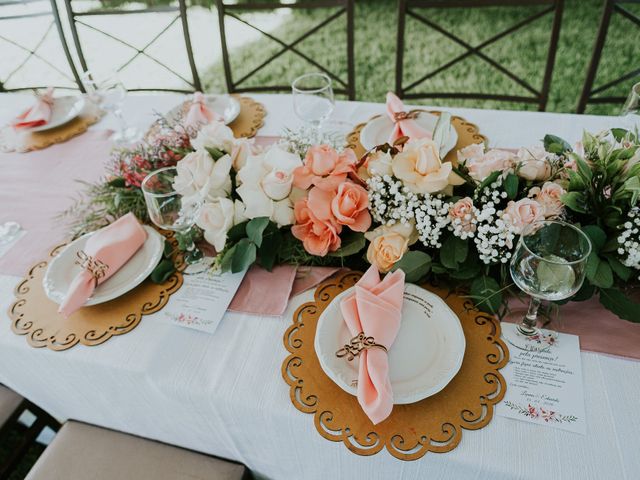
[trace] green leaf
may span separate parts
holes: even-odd
[[[622,319],[631,321],[636,323],[640,322],[640,304],[634,302],[623,293],[616,289],[600,289],[600,301],[602,305]]]
[[[451,270],[455,270],[458,268],[458,264],[464,262],[468,254],[468,242],[452,235],[445,239],[441,248],[440,249],[440,261],[445,267]]]
[[[518,192],[519,178],[514,174],[509,173],[504,182],[504,188],[507,195],[509,199],[514,199]]]
[[[471,297],[474,299],[477,307],[481,310],[496,315],[503,301],[503,296],[498,282],[492,278],[487,276],[482,276],[473,281],[470,288]]]
[[[586,301],[592,298],[595,292],[595,288],[592,284],[588,282],[584,282],[582,286],[578,292],[574,296],[569,299],[572,301]]]
[[[591,168],[583,159],[576,155],[575,160],[576,158],[577,168],[579,173],[587,183],[591,182],[593,175]]]
[[[176,270],[174,263],[168,259],[163,259],[155,268],[151,273],[150,278],[153,283],[160,284],[164,283]]]
[[[333,252],[328,253],[328,256],[333,257],[346,257],[355,254],[359,252],[365,247],[366,241],[363,233],[357,232],[351,232],[343,239],[341,248]]]
[[[572,285],[575,283],[575,273],[571,265],[567,264],[563,264],[546,262],[540,262],[536,270],[536,273],[541,291],[547,292],[560,290],[563,286]]]
[[[592,244],[593,251],[598,252],[602,249],[606,242],[607,236],[605,232],[599,226],[595,225],[589,225],[580,228],[589,238]]]
[[[576,172],[572,170],[568,170],[569,179],[569,183],[568,190],[571,191],[581,191],[585,189],[586,185],[584,181],[580,175]]]
[[[164,245],[163,252],[163,256],[166,258],[170,258],[173,252],[173,246],[170,242],[165,240]]]
[[[263,234],[262,243],[258,251],[261,266],[268,271],[272,270],[277,258],[280,246],[282,242],[282,234],[275,223],[270,223]]]
[[[561,200],[568,208],[576,212],[581,213],[586,213],[586,200],[584,194],[577,192],[569,192],[562,195]]]
[[[495,171],[491,173],[481,182],[477,190],[481,190],[497,180],[497,178],[501,175],[502,171]]]
[[[257,249],[256,244],[248,239],[241,239],[235,246],[235,252],[232,259],[231,268],[232,273],[237,273],[247,269],[255,262],[257,254]]]
[[[628,132],[628,130],[620,128],[612,128],[610,131],[617,142],[621,142],[624,139]]]
[[[248,222],[246,226],[246,232],[247,236],[257,247],[261,247],[262,241],[263,233],[270,221],[268,217],[256,217]]]
[[[586,271],[586,277],[593,285],[602,288],[609,288],[613,286],[613,273],[609,264],[603,260],[594,252],[592,252],[587,260]]]
[[[472,249],[467,256],[466,260],[455,270],[448,272],[450,277],[459,280],[470,280],[477,277],[480,273],[482,268],[482,265],[477,255],[473,249]]]
[[[416,283],[426,276],[430,269],[432,260],[430,255],[422,251],[414,250],[415,251],[410,251],[404,254],[402,258],[393,266],[392,271],[399,269],[403,270],[405,274],[405,281],[407,282]]]
[[[561,138],[550,134],[544,135],[544,146],[546,151],[552,153],[558,154],[560,155],[572,151],[572,147],[568,142]]]
[[[236,249],[235,244],[234,246],[225,251],[222,258],[220,262],[220,268],[222,273],[231,271],[232,263]]]
[[[223,157],[223,156],[227,154],[223,151],[217,148],[211,147],[205,147],[205,148],[209,154],[210,154],[214,161],[216,161]]]
[[[614,256],[608,255],[605,257],[614,273],[622,280],[626,283],[630,278],[632,273],[632,269],[626,266],[616,258]]]
[[[442,266],[441,264],[435,263],[436,264],[432,264],[431,270],[432,270],[434,274],[443,274],[447,273],[447,269]]]
[[[124,188],[126,187],[126,183],[123,177],[117,177],[107,182],[107,186],[118,188]]]
[[[247,237],[246,229],[248,222],[246,221],[233,226],[227,233],[227,237],[230,243],[236,243],[241,239]]]

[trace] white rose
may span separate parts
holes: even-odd
[[[244,214],[248,218],[267,217],[281,226],[292,224],[294,220],[292,203],[289,197],[292,187],[292,173],[295,168],[302,166],[302,162],[298,155],[284,151],[277,146],[273,146],[263,154],[249,157],[246,164],[238,173],[237,179],[240,184],[237,190],[245,206]]]
[[[248,156],[252,153],[253,147],[254,149],[253,141],[245,138],[235,139],[232,149],[230,153],[232,158],[233,167],[237,172],[246,164]]]
[[[393,175],[392,166],[392,162],[393,160],[391,156],[388,152],[377,151],[369,155],[367,162],[367,173],[371,176],[376,176]]]
[[[218,198],[215,200],[204,204],[202,208],[197,222],[196,223],[204,232],[204,237],[207,242],[214,246],[217,252],[221,252],[225,246],[228,232],[234,224],[234,202],[226,198]]]
[[[231,158],[228,154],[214,162],[212,158],[206,150],[198,150],[188,154],[176,164],[177,175],[174,181],[174,188],[185,195],[191,195],[198,193],[202,195],[207,199],[212,200],[221,196],[228,196],[231,190],[231,180],[229,175],[231,167]]]
[[[222,122],[218,121],[214,121],[202,127],[195,138],[191,142],[194,149],[198,150],[208,148],[216,148],[231,154],[235,140],[232,130]]]
[[[547,180],[551,175],[551,166],[547,159],[547,152],[541,147],[532,147],[530,148],[521,148],[516,155],[519,166],[517,172],[519,176],[527,180],[534,181],[538,181]]]

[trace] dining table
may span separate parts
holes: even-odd
[[[63,352],[31,347],[24,338],[12,332],[7,312],[14,299],[13,291],[21,274],[3,269],[0,256],[0,382],[34,402],[62,422],[73,419],[244,463],[260,478],[279,479],[398,478],[409,479],[632,479],[640,477],[640,416],[637,409],[640,396],[640,363],[634,360],[588,351],[581,351],[587,431],[584,435],[496,416],[485,429],[464,432],[459,446],[446,454],[430,453],[415,461],[401,461],[384,450],[373,456],[358,456],[339,443],[323,439],[314,428],[312,416],[301,413],[291,404],[289,386],[282,380],[281,365],[287,354],[282,339],[296,308],[314,297],[310,290],[293,298],[283,316],[262,316],[227,312],[213,335],[181,327],[171,322],[161,311],[144,317],[135,330],[94,347],[79,345]],[[522,111],[432,107],[461,117],[476,125],[492,147],[515,148],[537,144],[550,132],[572,143],[579,141],[584,130],[595,132],[623,124],[622,117]],[[39,154],[41,168],[66,168],[69,179],[94,180],[99,169],[108,159],[108,150],[88,148],[84,134],[103,139],[102,134],[118,124],[109,114],[83,134],[66,142],[62,151],[55,146],[43,151],[19,154],[26,158]],[[142,129],[187,98],[180,94],[130,94],[124,101],[123,114],[128,123]],[[291,94],[256,94],[251,96],[265,107],[267,114],[257,136],[280,137],[285,128],[296,129],[301,123],[294,112]],[[383,103],[337,101],[329,123],[346,133],[354,126],[386,111]],[[40,195],[47,202],[47,188],[29,189],[29,175],[16,179],[4,171],[3,159],[12,154],[0,153],[0,188],[14,195]],[[0,124],[4,124],[30,100],[27,94],[0,94]],[[53,218],[49,234],[42,234],[42,242],[52,246],[64,240],[68,230]],[[11,220],[29,227],[28,218],[18,218],[6,202],[0,202],[0,224]],[[56,191],[68,207],[79,194],[70,181],[64,192]],[[1,256],[21,256],[19,240]],[[72,152],[75,144],[85,153],[67,157],[59,152]],[[47,150],[52,152],[48,167]]]

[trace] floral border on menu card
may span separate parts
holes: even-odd
[[[174,315],[169,315],[170,318],[176,323],[187,326],[206,326],[210,325],[215,322],[208,320],[204,320],[194,315],[185,313],[182,313]]]
[[[540,407],[529,404],[525,407],[510,401],[505,401],[504,405],[524,416],[546,422],[547,423],[553,422],[554,423],[570,423],[578,421],[578,417],[574,415],[563,415],[557,412],[550,410],[546,410]]]

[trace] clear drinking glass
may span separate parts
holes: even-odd
[[[163,229],[170,230],[186,236],[198,219],[204,200],[202,193],[195,187],[193,178],[188,171],[181,171],[179,176],[177,167],[166,167],[155,171],[146,176],[141,185],[150,218],[154,224]],[[206,270],[211,265],[203,259],[201,254],[192,242],[185,254],[185,260],[189,266],[185,273],[195,274]]]
[[[623,107],[621,112],[621,116],[633,115],[640,115],[640,82],[633,85],[633,86],[625,103]]]
[[[114,133],[110,138],[115,142],[121,144],[130,144],[139,141],[142,137],[141,133],[137,128],[127,125],[122,113],[122,108],[127,92],[126,88],[116,72],[109,72],[102,75],[89,71],[82,73],[82,82],[88,97],[91,101],[105,111],[112,113],[117,118],[119,125],[119,130]]]
[[[308,73],[297,78],[292,82],[293,103],[296,116],[314,129],[317,137],[319,138],[322,125],[329,117],[333,111],[335,102],[331,78],[327,75],[323,73]]]
[[[517,315],[521,321],[517,328],[519,333],[526,336],[532,336],[538,333],[537,325],[538,313],[542,300],[555,301],[566,299],[578,292],[584,282],[587,260],[592,248],[590,240],[579,228],[564,222],[553,220],[545,220],[533,224],[522,233],[510,264],[510,271],[514,282],[522,291],[531,297],[529,307],[526,313],[511,312],[512,319]]]

